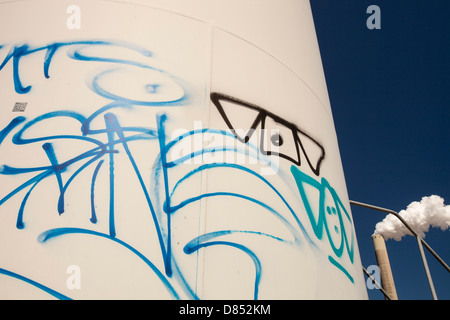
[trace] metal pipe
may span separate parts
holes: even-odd
[[[381,211],[395,215],[408,229],[416,238],[419,237],[421,242],[426,248],[437,260],[448,272],[450,272],[450,268],[444,260],[432,249],[424,239],[419,236],[415,230],[411,228],[401,216],[396,212],[395,211],[367,204],[351,200],[350,199],[350,204],[376,210]]]
[[[422,257],[422,259],[427,277],[431,292],[434,300],[437,300],[437,296],[429,269],[425,254],[423,249],[421,239],[420,237],[416,237],[419,248],[420,253]]]
[[[450,272],[450,268],[425,241],[413,228],[409,226],[407,222],[396,212],[392,210],[355,201],[349,200],[350,204],[359,206],[384,212],[395,215],[408,229],[416,238],[419,246],[419,249],[426,274],[432,295],[434,300],[438,299],[437,298],[430,272],[429,271],[428,264],[423,250],[422,243],[429,251],[440,263],[448,272]]]

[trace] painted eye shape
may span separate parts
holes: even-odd
[[[299,149],[296,139],[295,133],[292,128],[288,126],[279,119],[268,115],[261,119],[260,150],[267,155],[278,156],[288,160],[298,165],[300,164]]]
[[[327,206],[326,211],[327,209],[327,213],[330,215],[332,214],[336,215],[337,214],[335,206],[334,208],[333,206],[330,210],[330,206]]]
[[[337,212],[335,207],[331,207],[331,210],[329,205],[328,207],[327,205],[326,210],[329,216],[336,215],[337,215]],[[334,230],[337,235],[339,233],[339,229],[337,225],[334,225]]]
[[[281,135],[277,133],[273,134],[270,138],[270,139],[273,145],[276,145],[274,146],[278,147],[282,145],[283,145],[283,139]]]

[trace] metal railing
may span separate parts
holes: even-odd
[[[425,271],[428,281],[433,299],[437,301],[437,297],[434,285],[428,265],[426,257],[423,249],[423,245],[441,265],[450,273],[450,268],[445,262],[428,244],[403,218],[403,217],[396,212],[392,210],[355,201],[350,200],[350,204],[387,213],[392,214],[400,220],[416,239],[418,244],[419,249],[423,264],[424,264]],[[389,298],[383,289],[382,292],[387,298]],[[363,271],[368,275],[368,273],[363,267]],[[375,282],[378,288],[382,287]],[[376,280],[370,276],[372,281]]]

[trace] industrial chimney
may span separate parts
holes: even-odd
[[[374,234],[372,237],[375,253],[378,265],[380,269],[381,279],[383,288],[392,300],[398,300],[398,298],[392,273],[388,256],[384,237],[380,234]]]

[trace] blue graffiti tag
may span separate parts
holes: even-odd
[[[55,209],[57,216],[65,213],[65,198],[81,173],[92,167],[90,179],[90,222],[95,225],[100,218],[96,212],[96,183],[100,172],[106,171],[108,178],[108,232],[104,233],[82,228],[60,228],[47,230],[40,235],[38,240],[42,245],[53,238],[58,238],[68,234],[75,234],[105,239],[130,251],[145,263],[161,282],[174,299],[180,299],[181,295],[173,285],[172,280],[192,299],[199,298],[183,274],[183,270],[173,251],[172,239],[174,235],[173,218],[184,208],[203,199],[216,197],[240,199],[259,206],[262,214],[267,214],[279,221],[292,234],[293,240],[284,239],[268,233],[246,230],[220,230],[196,236],[184,246],[183,253],[189,255],[214,246],[227,246],[244,253],[252,260],[255,272],[253,298],[258,300],[263,266],[260,257],[245,244],[220,238],[234,234],[250,234],[269,239],[293,247],[305,244],[317,249],[316,243],[301,220],[301,215],[295,211],[282,194],[267,178],[243,165],[221,162],[201,164],[175,181],[173,186],[169,185],[171,173],[183,164],[185,160],[219,152],[243,153],[239,147],[205,147],[176,159],[169,160],[169,153],[185,139],[204,134],[211,133],[239,140],[232,132],[215,129],[192,130],[170,140],[166,131],[169,118],[164,111],[156,115],[156,128],[125,125],[117,110],[132,110],[141,107],[158,107],[183,106],[187,104],[190,94],[183,82],[165,71],[147,63],[92,54],[89,48],[124,48],[152,60],[153,53],[139,46],[117,41],[92,41],[57,42],[34,48],[26,44],[12,47],[0,66],[0,71],[12,60],[14,90],[19,94],[28,94],[32,89],[32,84],[24,85],[20,74],[21,58],[44,51],[43,74],[45,79],[50,79],[50,70],[56,53],[66,48],[70,59],[82,62],[115,64],[114,68],[99,72],[87,86],[96,94],[111,101],[88,115],[62,110],[42,114],[30,120],[22,116],[16,117],[0,131],[0,151],[6,141],[21,147],[37,145],[46,156],[47,166],[16,167],[6,164],[0,165],[0,175],[27,176],[26,180],[0,198],[0,206],[24,191],[17,214],[16,229],[25,229],[27,220],[26,211],[28,200],[39,184],[48,179],[55,179],[59,194]],[[325,178],[319,182],[292,164],[291,172],[298,187],[303,204],[316,238],[320,240],[327,238],[335,256],[328,256],[330,263],[340,269],[353,282],[352,276],[339,261],[346,252],[353,264],[354,246],[354,234],[345,225],[352,222],[338,195]],[[158,243],[160,257],[164,271],[159,270],[157,264],[118,236],[116,221],[116,200],[118,196],[117,158],[122,151],[131,167],[132,175],[139,184],[139,191],[145,199],[147,213],[151,217]],[[295,223],[291,222],[276,209],[264,201],[237,192],[221,191],[205,193],[175,202],[175,195],[182,185],[191,183],[193,178],[205,171],[228,169],[230,173],[239,172],[252,176],[279,199]],[[126,96],[107,88],[105,79],[118,75],[122,67],[149,71],[157,80],[144,85],[150,99],[145,100]],[[144,176],[130,145],[145,140],[157,154],[150,176]],[[32,136],[32,129],[39,125],[50,125],[50,121],[62,119],[73,122],[80,130],[75,134],[58,134],[43,136]],[[69,299],[68,297],[35,281],[8,270],[0,268],[1,274],[23,281],[59,299]],[[88,147],[82,152],[68,159],[62,159],[58,147],[68,141],[79,142]],[[314,214],[305,184],[320,192],[319,214]],[[253,150],[248,156],[270,163],[270,157],[248,141],[239,144]],[[337,216],[340,225],[330,230],[326,214]],[[158,94],[163,86],[170,86],[177,94],[164,96]],[[314,164],[309,160],[314,173],[318,175],[324,152]],[[335,206],[324,207],[329,194]],[[332,231],[340,233],[341,243],[336,243]],[[154,188],[148,188],[144,182],[148,179],[154,182]],[[311,138],[302,132],[302,139]],[[308,159],[307,152],[303,149],[302,153]],[[95,120],[98,127],[91,127]],[[295,140],[301,146],[300,137]]]

